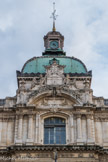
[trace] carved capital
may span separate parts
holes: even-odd
[[[18,119],[22,119],[23,118],[23,114],[19,114],[21,115],[18,115]]]
[[[92,119],[92,115],[90,114],[85,115],[87,116],[87,119]]]
[[[77,114],[76,117],[77,118],[81,118],[81,114]]]
[[[31,114],[28,115],[29,118],[33,118],[33,115]]]

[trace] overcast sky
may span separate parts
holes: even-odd
[[[21,70],[25,62],[29,59],[35,56],[41,56],[44,49],[43,37],[47,32],[52,30],[52,19],[49,18],[51,14],[53,8],[52,6],[53,0],[0,0],[0,98],[4,98],[7,96],[15,96],[16,91],[17,87],[16,70]],[[56,23],[56,29],[62,33],[65,37],[64,48],[68,56],[73,56],[82,60],[87,67],[88,70],[92,70],[93,74],[92,84],[92,88],[95,96],[102,96],[108,99],[108,0],[55,0],[58,17]]]

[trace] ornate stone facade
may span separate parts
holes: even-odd
[[[84,64],[80,60],[73,58],[66,57],[62,51],[60,54],[60,49],[53,50],[51,49],[47,50],[47,45],[49,49],[48,39],[49,40],[59,39],[59,32],[54,32],[53,35],[51,31],[45,38],[46,43],[46,50],[43,55],[46,55],[38,59],[42,58],[44,62],[40,67],[41,62],[35,60],[38,58],[34,58],[26,62],[21,72],[17,71],[18,88],[15,97],[9,97],[0,101],[0,161],[19,162],[27,161],[48,162],[54,162],[56,157],[58,162],[107,162],[108,160],[108,105],[107,100],[101,97],[97,97],[93,96],[93,91],[91,88],[91,84],[92,76],[91,72],[88,72]],[[65,144],[49,144],[45,144],[45,132],[44,121],[48,118],[61,118],[65,120],[66,142]],[[65,61],[72,59],[72,70],[76,69],[76,72],[71,72],[65,69],[71,66]],[[41,71],[43,67],[46,72],[34,72],[30,71],[30,67],[33,71],[33,66]],[[60,34],[60,40],[62,48],[64,39],[64,38]],[[77,71],[78,66],[82,68],[82,72]],[[64,58],[65,62],[61,63]],[[48,64],[45,61],[47,58]],[[34,66],[34,62],[36,63],[36,66]],[[28,73],[27,71],[25,68],[28,68]],[[29,62],[31,64],[28,66]],[[51,54],[49,54],[51,50]]]

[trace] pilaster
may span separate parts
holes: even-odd
[[[87,144],[87,125],[86,116],[84,115],[82,115],[82,137],[84,145],[86,142]]]
[[[17,133],[16,137],[17,135],[16,144],[20,144],[18,145],[22,144],[22,140],[23,126],[23,115],[19,115],[16,119],[16,126],[18,129]],[[18,120],[18,121],[17,122],[17,120]],[[17,126],[17,124],[18,124],[18,125]]]
[[[8,123],[7,132],[7,145],[11,144],[12,140],[12,132],[13,134],[12,127],[12,119],[8,119]]]
[[[33,115],[29,115],[28,120],[28,131],[27,140],[27,144],[29,144],[29,145],[33,143]]]
[[[92,134],[93,136],[92,131],[92,115],[87,115],[87,143],[92,144],[94,143],[93,137]]]
[[[81,115],[79,115],[81,114],[77,115],[77,143],[80,144],[82,143],[82,134],[81,121]]]
[[[73,144],[74,142],[74,127],[73,114],[71,114],[70,117],[70,143]]]
[[[35,117],[36,117],[35,130],[35,143],[39,143],[39,114],[37,113]]]

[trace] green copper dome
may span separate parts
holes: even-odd
[[[59,65],[65,65],[64,72],[65,73],[87,73],[87,70],[84,64],[79,60],[73,57],[59,56],[44,56],[42,57],[35,57],[31,59],[26,62],[22,69],[22,73],[29,73],[27,74],[34,73],[45,73],[45,69],[44,66],[46,65],[50,65],[52,60],[55,58],[57,61]]]

